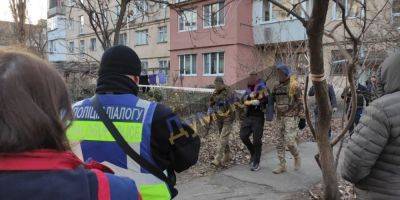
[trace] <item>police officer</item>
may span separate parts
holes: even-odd
[[[264,127],[264,120],[265,122],[264,113],[265,107],[267,100],[266,83],[262,80],[257,78],[257,74],[251,72],[250,76],[250,80],[245,94],[243,98],[246,109],[245,116],[242,122],[240,132],[240,137],[243,142],[249,151],[251,156],[250,161],[250,171],[256,171],[260,169],[259,165],[260,161],[261,154],[262,148],[262,139]],[[251,134],[253,137],[253,142],[250,141]]]
[[[301,97],[301,91],[298,85],[296,80],[290,76],[291,72],[289,67],[283,64],[278,64],[277,67],[278,76],[279,80],[279,84],[274,87],[273,92],[277,117],[277,121],[279,125],[277,151],[278,157],[280,162],[277,168],[273,170],[273,173],[278,174],[282,173],[287,171],[287,168],[285,156],[285,147],[287,146],[290,153],[293,155],[294,159],[295,170],[299,169],[301,165],[300,156],[299,152],[297,148],[296,140],[300,117],[302,116],[303,108]],[[301,118],[303,122],[303,124],[305,119]]]
[[[228,86],[224,84],[222,77],[216,77],[215,82],[214,80],[215,90],[210,98],[209,105],[215,114],[216,117],[216,121],[219,133],[219,143],[217,149],[216,155],[212,163],[213,165],[218,167],[223,165],[230,161],[231,156],[229,145],[229,138],[232,131],[232,126],[234,118],[234,113],[230,109],[230,103],[232,103],[233,95],[232,90]]]
[[[158,199],[170,199],[176,195],[178,191],[173,187],[175,180],[174,172],[182,172],[197,162],[200,144],[200,140],[191,128],[180,120],[170,109],[163,105],[138,98],[138,85],[141,68],[141,63],[136,53],[127,46],[115,46],[106,50],[102,57],[97,81],[96,96],[111,120],[129,146],[139,154],[141,158],[146,160],[163,172],[168,175],[168,184],[158,178],[125,153],[104,125],[94,107],[91,99],[86,99],[76,103],[73,107],[75,118],[67,133],[70,142],[81,144],[74,147],[74,151],[86,161],[93,159],[105,163],[119,175],[126,176],[135,180],[143,200]]]

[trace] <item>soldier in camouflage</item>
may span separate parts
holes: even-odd
[[[279,84],[274,87],[273,92],[277,117],[277,121],[280,127],[279,129],[278,136],[277,152],[280,164],[278,166],[272,173],[279,174],[287,171],[287,168],[285,156],[285,148],[287,145],[289,152],[294,156],[294,162],[295,170],[299,169],[301,165],[300,155],[297,147],[296,140],[300,117],[304,122],[303,113],[303,105],[301,97],[301,92],[300,88],[297,84],[295,79],[290,77],[291,73],[289,67],[280,63],[277,68],[279,79]]]
[[[217,76],[214,82],[215,86],[215,90],[210,98],[209,105],[211,109],[215,114],[216,118],[215,121],[216,121],[219,133],[219,138],[217,150],[216,155],[212,163],[213,165],[218,167],[222,166],[228,162],[231,157],[229,145],[229,138],[232,131],[232,126],[234,119],[234,114],[230,107],[229,103],[230,103],[233,97],[233,92],[229,87],[225,85],[223,79]]]

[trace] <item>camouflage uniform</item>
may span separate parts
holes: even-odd
[[[234,114],[230,109],[230,104],[229,104],[233,97],[233,93],[229,87],[224,85],[221,89],[215,91],[212,95],[210,99],[210,106],[215,113],[216,119],[215,119],[218,127],[219,135],[219,143],[217,149],[216,155],[214,160],[212,163],[217,166],[219,166],[229,161],[230,157],[229,138],[232,131],[232,127],[234,118]]]
[[[297,162],[299,163],[295,164],[295,168],[298,169],[300,164],[299,152],[297,148],[296,137],[297,137],[298,127],[299,118],[303,115],[303,106],[301,96],[301,92],[300,88],[296,88],[296,91],[292,99],[289,95],[289,86],[290,81],[276,85],[273,92],[276,104],[275,103],[277,114],[277,119],[279,126],[278,139],[276,149],[277,147],[277,152],[280,163],[280,170],[274,170],[274,173],[287,171],[286,170],[285,148],[286,146]]]

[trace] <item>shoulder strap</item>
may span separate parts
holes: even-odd
[[[102,106],[97,95],[95,95],[91,100],[91,102],[94,108],[98,114],[100,118],[106,127],[114,138],[117,143],[125,153],[142,167],[155,176],[166,183],[167,183],[168,187],[173,187],[173,185],[166,175],[157,167],[139,155],[136,151],[132,149],[109,118]]]

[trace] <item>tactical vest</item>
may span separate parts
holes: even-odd
[[[290,99],[289,96],[289,84],[280,84],[274,88],[274,93],[276,105],[276,109],[278,117],[291,116],[293,115],[293,103],[294,105],[293,99]]]
[[[86,161],[93,159],[99,162],[105,162],[108,166],[112,168],[117,175],[128,177],[134,180],[138,186],[141,195],[143,200],[159,200],[172,199],[166,183],[149,173],[123,152],[105,126],[92,106],[90,99],[86,99],[77,103],[73,106],[74,116],[74,120],[71,126],[67,131],[67,137],[72,142],[80,142],[80,150],[77,154],[82,153],[83,159]],[[139,98],[130,94],[123,94],[119,95],[111,94],[99,95],[99,99],[104,109],[116,127],[127,142],[138,154],[153,164],[157,166],[151,155],[151,148],[150,144],[151,138],[151,128],[153,116],[156,104]]]

